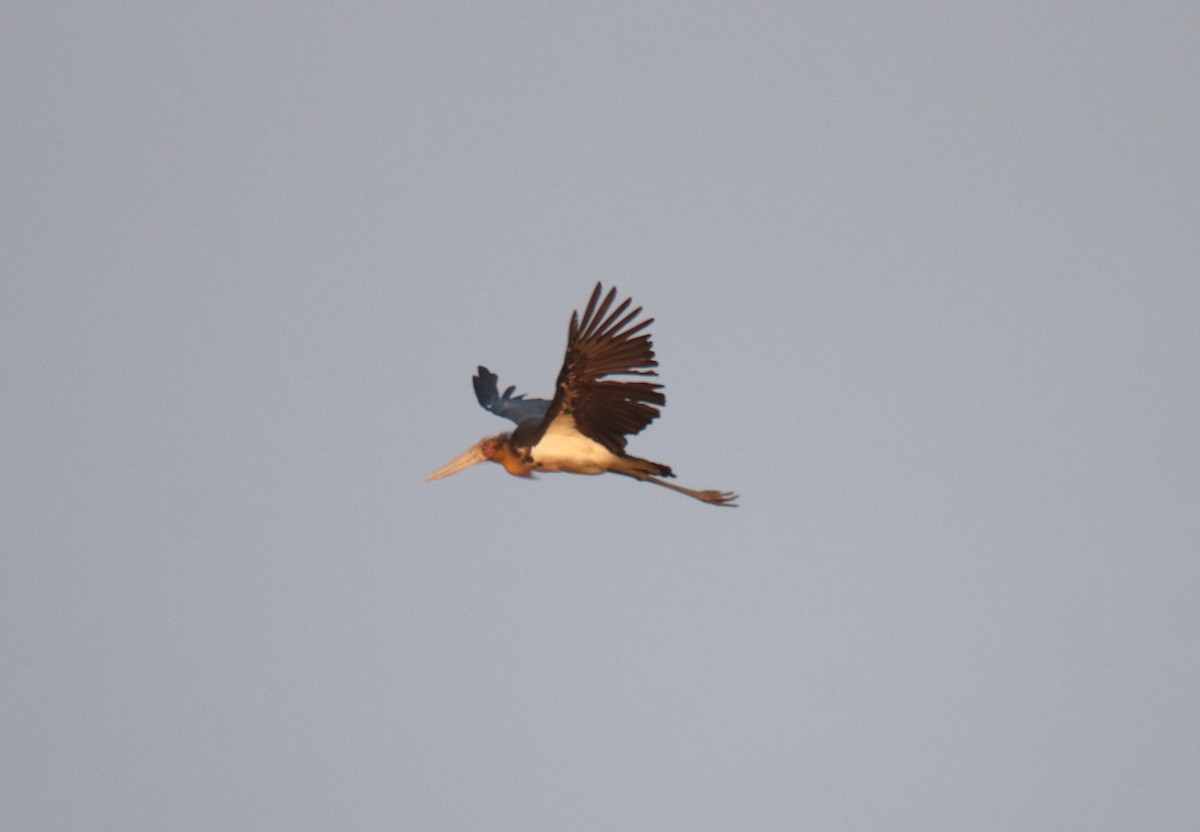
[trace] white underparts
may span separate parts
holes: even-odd
[[[535,468],[544,471],[562,471],[585,474],[599,474],[605,472],[618,457],[599,443],[578,432],[571,415],[561,414],[551,423],[539,442],[530,449]]]

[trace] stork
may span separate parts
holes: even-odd
[[[515,385],[500,393],[497,376],[481,365],[473,379],[476,396],[482,408],[516,423],[516,430],[486,438],[425,479],[429,481],[447,477],[486,460],[501,464],[512,476],[531,477],[535,471],[587,474],[616,473],[676,491],[712,505],[732,507],[738,496],[731,492],[689,489],[663,480],[675,476],[669,466],[625,453],[626,437],[638,433],[658,417],[665,400],[661,384],[634,380],[602,380],[606,375],[657,376],[651,337],[645,330],[654,319],[634,323],[642,307],[626,312],[633,302],[628,298],[613,308],[617,293],[614,286],[602,297],[602,285],[598,282],[582,316],[572,313],[566,351],[553,400],[533,399],[514,393]]]

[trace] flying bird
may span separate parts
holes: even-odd
[[[481,365],[472,381],[481,407],[518,425],[514,431],[485,438],[463,454],[426,478],[430,481],[446,477],[486,460],[501,464],[512,476],[531,477],[535,471],[587,474],[615,473],[664,487],[713,505],[733,507],[738,496],[731,492],[689,489],[663,480],[675,476],[669,466],[625,453],[626,437],[637,434],[658,417],[665,400],[661,384],[637,380],[602,380],[607,376],[656,376],[656,362],[648,328],[653,318],[634,323],[642,307],[626,312],[633,302],[628,298],[613,308],[617,293],[614,286],[602,298],[602,286],[598,282],[582,316],[572,313],[566,351],[552,401],[517,395],[513,385],[500,394],[497,376]]]

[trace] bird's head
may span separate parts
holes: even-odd
[[[501,455],[509,437],[508,433],[485,438],[461,455],[435,472],[426,477],[426,481],[432,481],[446,477],[464,470],[484,461],[501,461],[496,458]]]

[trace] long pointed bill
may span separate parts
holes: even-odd
[[[483,452],[481,442],[440,469],[426,477],[426,481],[431,481],[443,478],[462,471],[487,459]]]

